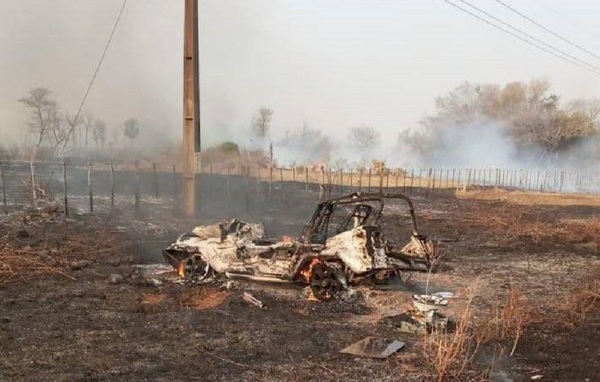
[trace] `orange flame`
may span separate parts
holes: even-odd
[[[307,301],[321,302],[320,300],[315,297],[313,292],[311,288],[310,290],[310,286],[309,288],[308,286]]]
[[[314,266],[320,261],[316,258],[313,258],[299,273],[303,280],[304,281],[308,283],[312,274]]]
[[[185,261],[180,261],[177,268],[177,275],[181,278],[185,278]]]
[[[310,261],[299,273],[303,281],[307,282],[305,283],[310,283],[310,279],[313,271],[314,266],[320,262],[317,258],[314,258],[310,260]],[[313,292],[310,288],[310,286],[309,285],[307,292],[307,301],[313,301],[320,302],[320,300],[315,297]]]

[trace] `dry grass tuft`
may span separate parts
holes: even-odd
[[[491,316],[479,330],[480,340],[487,343],[495,343],[501,346],[510,340],[511,346],[509,356],[513,356],[519,341],[528,326],[535,321],[538,316],[537,312],[528,299],[524,296],[519,288],[511,283],[505,301],[501,306],[495,308]]]
[[[587,318],[589,313],[595,305],[600,299],[600,266],[588,271],[576,287],[572,291],[562,298],[557,300],[556,309],[562,324],[570,328],[574,328],[583,323]]]
[[[105,230],[81,233],[68,226],[54,234],[48,234],[44,226],[28,227],[29,232],[26,238],[19,239],[17,231],[10,231],[4,236],[0,238],[0,285],[29,281],[43,275],[58,275],[75,281],[69,270],[79,268],[75,265],[86,259],[92,259],[105,254],[118,251],[119,247],[116,243],[119,239]]]
[[[466,374],[472,370],[472,364],[481,344],[481,343],[471,323],[471,310],[476,288],[472,288],[469,292],[467,302],[462,311],[458,313],[456,328],[454,332],[450,334],[440,331],[434,331],[425,335],[422,347],[424,358],[429,367],[434,370],[438,381],[464,378]]]
[[[447,333],[439,331],[426,334],[423,345],[423,354],[428,366],[435,371],[436,379],[440,381],[451,380],[466,380],[483,379],[491,374],[495,363],[510,349],[510,357],[514,354],[519,341],[526,329],[536,316],[536,313],[529,301],[517,287],[511,285],[504,304],[496,308],[485,316],[481,324],[475,325],[472,320],[472,304],[477,288],[470,288],[466,305],[457,314],[457,322],[455,332]],[[487,370],[479,370],[475,362],[484,344],[494,348],[492,361]]]

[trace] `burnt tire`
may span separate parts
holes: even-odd
[[[199,281],[205,280],[213,276],[214,274],[213,270],[209,263],[203,260],[200,255],[195,255],[183,260],[183,275],[185,279]]]
[[[336,270],[332,267],[325,263],[321,262],[315,264],[310,275],[309,284],[311,291],[314,297],[321,301],[328,301],[335,297],[336,294],[342,289],[342,285],[338,279]]]

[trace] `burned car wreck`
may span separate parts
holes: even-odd
[[[353,193],[344,196],[323,201],[318,204],[310,220],[297,239],[285,236],[280,239],[270,239],[265,237],[263,225],[243,222],[235,219],[211,225],[197,227],[190,233],[185,233],[163,251],[164,259],[175,268],[180,277],[190,280],[201,281],[220,275],[230,278],[275,282],[294,282],[310,286],[310,290],[314,298],[325,301],[334,297],[338,291],[363,281],[382,282],[403,271],[416,271],[427,272],[437,264],[437,244],[419,232],[412,201],[404,194],[377,194]],[[407,203],[411,233],[408,244],[398,246],[386,239],[380,222],[385,201],[392,199],[401,200]]]

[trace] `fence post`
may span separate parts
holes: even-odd
[[[385,168],[382,166],[381,170],[379,172],[379,191],[380,195],[383,194],[383,180]]]
[[[343,194],[344,192],[343,173],[344,174],[343,168],[340,168],[340,186],[339,190],[340,194]]]
[[[292,169],[293,173],[292,171],[293,182],[296,182],[297,170],[295,164]]]
[[[2,168],[2,163],[0,163],[0,185],[2,189],[3,207],[4,205],[5,214],[8,214],[8,210],[7,203],[5,186],[3,169]]]
[[[328,190],[328,195],[331,195],[332,193],[332,172],[331,168],[328,168],[328,185],[329,183]]]
[[[178,188],[177,181],[178,181],[177,177],[176,168],[176,164],[173,164],[173,181],[174,189],[173,187],[174,196],[173,194],[175,203],[177,203],[178,199]]]
[[[154,186],[154,193],[156,198],[160,197],[159,196],[159,189],[157,171],[157,167],[155,162],[153,162],[153,168]]]
[[[432,170],[433,169],[429,168],[428,173],[427,185],[426,194],[426,200],[429,196],[429,193],[431,184],[431,180]]]
[[[35,186],[35,165],[32,159],[30,162],[31,179],[32,189],[32,202],[34,209],[37,209],[37,198]]]
[[[413,190],[414,174],[414,169],[415,168],[411,169],[411,173],[410,188],[410,194],[412,194]]]
[[[115,183],[114,170],[114,166],[112,161],[110,161],[110,188],[111,186],[110,193],[110,205],[112,211],[114,208],[114,199]]]
[[[449,168],[447,168],[446,171],[446,176],[445,187],[443,188],[448,188],[449,184]],[[440,184],[440,188],[442,188],[441,186]]]
[[[368,175],[368,191],[366,192],[370,193],[371,189],[371,184],[372,170],[373,169],[369,168]]]
[[[349,192],[353,192],[353,169],[351,169],[350,172],[350,187]]]
[[[452,184],[451,186],[454,190],[454,174],[456,173],[456,169],[454,167],[452,170]]]
[[[280,183],[283,183],[283,169],[284,168],[280,167]]]
[[[269,187],[268,191],[269,193],[269,197],[271,196],[272,192],[273,174],[273,163],[271,160],[269,167]]]
[[[260,187],[260,183],[259,185],[260,179],[260,166],[257,165],[256,182],[256,191],[258,194]]]
[[[68,207],[67,186],[67,178],[66,165],[66,161],[63,161],[62,165],[63,169],[63,186],[64,206],[64,210],[65,216],[68,216]],[[0,172],[1,174],[1,169]]]
[[[244,200],[245,210],[247,211],[249,210],[250,198],[250,165],[249,165],[242,167],[242,172],[244,176]]]
[[[231,172],[231,168],[228,164],[227,169],[227,176],[226,181],[227,195],[229,198],[230,194],[230,180]]]
[[[399,186],[399,177],[400,169],[398,168],[396,172],[395,179],[395,188],[397,189]],[[406,174],[404,173],[403,179],[404,177],[403,185],[403,189],[405,188]]]
[[[91,162],[88,162],[88,183],[89,201],[89,205],[90,213],[93,213],[94,209],[93,202],[93,192],[92,171],[92,166]]]
[[[134,175],[135,181],[135,191],[134,189],[135,195],[135,211],[139,213],[140,205],[140,173],[139,164],[137,160],[135,162],[135,177]]]
[[[359,178],[358,183],[358,192],[361,192],[362,190],[362,185],[363,171],[362,169],[358,169],[358,174]]]
[[[305,166],[305,192],[308,193],[309,173],[308,166]]]
[[[402,170],[403,175],[403,179],[402,190],[403,193],[406,193],[406,176],[407,174],[405,169]],[[398,177],[400,170],[399,168],[396,176]],[[397,179],[396,182],[397,184]]]

